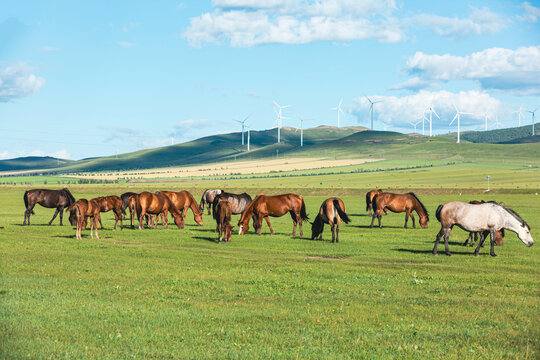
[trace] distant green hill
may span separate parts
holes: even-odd
[[[466,132],[461,134],[461,138],[464,140],[475,143],[505,143],[509,144],[514,143],[523,143],[538,142],[538,137],[531,137],[532,131],[532,125],[518,127],[501,129],[486,131]],[[535,126],[535,135],[539,135],[540,131],[539,126]]]
[[[4,160],[0,160],[0,171],[30,170],[35,169],[50,169],[59,167],[64,166],[73,162],[74,161],[69,160],[59,159],[52,157],[40,157],[32,156],[30,157],[21,157],[12,159]]]

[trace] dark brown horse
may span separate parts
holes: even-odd
[[[209,216],[211,213],[211,206],[213,203],[215,196],[221,194],[222,191],[223,193],[223,190],[217,189],[212,190],[206,189],[208,190],[205,190],[201,198],[200,205],[200,209],[201,213],[204,213],[204,208],[206,204],[207,210]]]
[[[33,209],[36,204],[39,204],[44,207],[49,208],[57,208],[52,218],[49,223],[50,226],[56,217],[60,213],[60,225],[62,225],[63,216],[63,212],[65,208],[75,203],[75,199],[68,189],[65,188],[60,190],[40,189],[34,189],[26,191],[23,197],[26,209],[25,211],[23,225],[30,225],[30,215],[34,214]]]
[[[141,230],[144,228],[143,219],[146,214],[155,215],[161,215],[163,225],[168,228],[167,220],[168,212],[172,214],[174,221],[178,228],[183,228],[184,225],[182,216],[166,195],[159,191],[153,194],[149,192],[143,192],[137,195],[136,200],[136,205],[139,222],[139,229]],[[154,224],[154,228],[157,228],[157,218]]]
[[[324,224],[330,224],[332,235],[332,243],[339,242],[339,228],[342,221],[348,224],[351,220],[346,214],[345,206],[342,200],[338,198],[329,198],[323,202],[317,216],[312,224],[312,239],[315,240],[318,236],[318,240],[322,240],[322,235],[324,228]]]
[[[132,195],[136,195],[136,193],[132,192],[128,192],[121,194],[121,196],[120,197],[122,201],[122,213],[124,216],[124,220],[126,215],[125,209],[129,207],[128,206],[129,199]]]
[[[238,223],[240,227],[239,234],[245,234],[249,228],[249,220],[254,217],[255,229],[260,236],[261,234],[263,217],[265,219],[273,236],[274,231],[272,228],[268,218],[269,216],[276,217],[280,217],[289,212],[293,221],[293,231],[291,237],[296,235],[297,222],[300,226],[300,236],[303,236],[302,220],[308,220],[305,208],[305,204],[301,195],[291,194],[287,194],[272,196],[267,196],[261,193],[249,204],[243,213]]]
[[[188,210],[191,209],[194,215],[194,220],[199,226],[203,226],[202,212],[199,208],[197,203],[193,196],[187,190],[183,190],[179,192],[165,191],[161,191],[161,193],[165,194],[169,199],[177,210],[179,210],[182,215],[182,222],[184,223]]]
[[[429,215],[427,210],[414,193],[401,194],[383,193],[374,196],[372,203],[373,211],[374,211],[370,227],[372,228],[376,216],[378,218],[379,228],[382,228],[381,223],[381,219],[384,209],[387,209],[395,213],[406,212],[404,228],[407,228],[407,221],[410,216],[413,223],[413,228],[415,228],[415,219],[412,212],[416,211],[419,217],[419,221],[422,228],[425,229],[428,227]]]
[[[72,212],[75,214],[76,228],[76,238],[81,240],[82,236],[81,234],[82,230],[86,228],[87,218],[91,217],[91,236],[93,239],[93,231],[95,228],[96,238],[100,239],[99,238],[97,226],[97,222],[101,219],[100,218],[99,204],[93,199],[89,201],[85,199],[79,199],[71,205],[66,208],[66,212]]]
[[[216,205],[214,209],[214,218],[216,219],[219,235],[219,239],[218,243],[223,240],[227,242],[231,240],[232,226],[230,223],[232,214],[232,207],[230,203],[227,199],[220,199]]]
[[[252,201],[252,199],[249,194],[245,193],[239,194],[230,193],[222,191],[221,194],[215,196],[212,206],[214,219],[217,221],[217,214],[216,207],[218,203],[221,199],[225,199],[230,203],[231,207],[231,211],[233,215],[242,214],[246,208]],[[217,229],[216,227],[216,231],[220,231]]]
[[[371,190],[366,193],[366,211],[368,211],[370,217],[371,215],[372,217],[372,201],[375,195],[378,195],[383,193],[383,191],[381,190]]]

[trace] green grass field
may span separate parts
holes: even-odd
[[[528,248],[512,233],[508,232],[503,247],[496,247],[497,258],[491,258],[487,247],[476,258],[472,248],[460,246],[468,235],[457,227],[452,234],[450,246],[452,257],[430,255],[439,226],[434,214],[437,204],[453,200],[494,199],[514,208],[531,226],[533,238],[540,239],[539,168],[505,163],[486,165],[463,163],[454,165],[395,171],[276,178],[97,185],[69,185],[76,198],[119,193],[129,190],[190,189],[198,201],[204,188],[246,189],[252,196],[263,189],[268,195],[292,191],[304,194],[308,213],[313,220],[322,200],[338,193],[344,200],[353,223],[342,226],[340,244],[330,244],[330,230],[326,227],[323,242],[309,240],[310,225],[306,223],[304,237],[291,239],[292,224],[289,217],[270,219],[277,234],[271,237],[265,224],[261,238],[251,231],[243,237],[234,232],[232,243],[216,244],[215,226],[207,214],[204,227],[195,226],[191,213],[185,229],[130,230],[112,231],[113,213],[102,214],[106,230],[100,232],[101,239],[91,239],[87,229],[82,240],[75,240],[72,226],[46,226],[54,211],[36,206],[31,227],[21,227],[24,209],[22,196],[27,186],[0,186],[0,270],[0,357],[5,358],[334,358],[502,358],[537,359],[540,352],[539,302],[540,264],[538,245]],[[385,188],[415,190],[432,214],[429,229],[403,229],[404,214],[393,214],[383,217],[383,229],[369,229],[363,192],[376,184]],[[493,193],[484,193],[486,171],[491,172]]]

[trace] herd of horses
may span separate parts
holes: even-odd
[[[90,235],[98,237],[98,222],[103,227],[100,213],[113,211],[115,218],[114,231],[119,220],[123,230],[123,220],[127,216],[126,209],[130,212],[131,228],[133,228],[135,215],[141,231],[146,226],[157,228],[159,217],[164,228],[168,228],[168,218],[169,212],[180,230],[184,228],[185,218],[190,209],[193,213],[195,222],[202,227],[204,207],[216,222],[216,231],[219,235],[218,242],[231,240],[233,227],[231,223],[232,215],[240,215],[238,235],[246,234],[251,220],[254,231],[261,236],[263,220],[267,223],[272,235],[275,234],[268,217],[280,217],[289,213],[293,223],[292,237],[296,236],[297,225],[303,237],[303,221],[309,221],[303,196],[295,194],[267,195],[260,193],[253,199],[247,193],[239,194],[230,193],[220,189],[206,190],[203,194],[199,206],[192,194],[187,191],[126,192],[119,196],[113,195],[87,199],[76,200],[69,190],[65,188],[60,190],[42,189],[27,190],[24,194],[25,211],[23,225],[30,225],[30,217],[36,204],[56,210],[49,224],[50,226],[58,214],[62,225],[64,211],[70,213],[69,220],[72,226],[76,226],[76,238],[81,240],[81,233],[87,226],[87,221],[90,220]],[[534,242],[530,233],[530,227],[516,212],[503,204],[492,201],[472,201],[468,203],[453,201],[439,206],[436,211],[436,218],[441,224],[441,228],[435,239],[433,254],[437,256],[437,247],[442,237],[444,239],[445,253],[450,256],[448,241],[452,228],[457,226],[469,232],[469,236],[463,245],[473,246],[473,239],[479,243],[474,252],[476,256],[489,235],[491,240],[490,256],[495,256],[494,245],[503,245],[504,229],[514,232],[525,245],[532,246]],[[429,214],[426,208],[414,193],[399,194],[384,192],[380,189],[366,192],[366,210],[372,218],[370,226],[372,228],[376,217],[380,229],[382,215],[391,212],[398,213],[405,212],[405,229],[409,218],[415,228],[415,218],[413,212],[417,213],[420,226],[424,229],[428,228]],[[312,223],[312,240],[321,240],[325,224],[329,224],[332,235],[332,242],[339,242],[339,229],[343,221],[347,225],[351,220],[347,214],[344,202],[340,198],[332,197],[323,202],[315,219]]]

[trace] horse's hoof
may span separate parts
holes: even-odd
[[[474,255],[475,256],[479,256],[479,253],[475,252]]]
[[[452,254],[450,253],[444,253],[448,256],[452,256]]]
[[[489,254],[493,257],[499,257],[497,255],[493,253],[494,254]]]
[[[432,256],[438,256],[438,253],[436,252],[431,253],[434,255]]]

